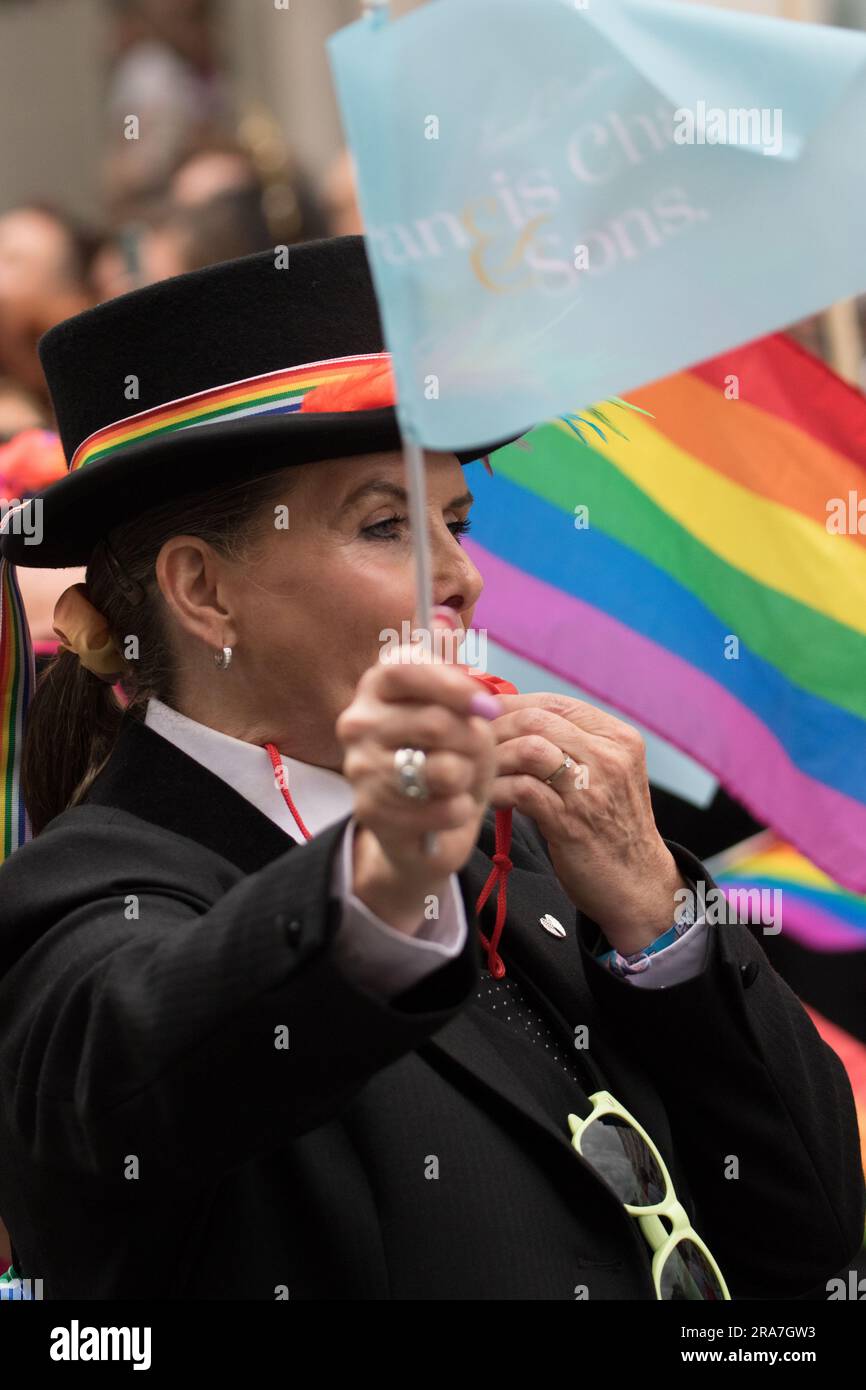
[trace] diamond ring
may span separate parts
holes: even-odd
[[[542,780],[550,786],[558,776],[565,770],[573,766],[573,761],[570,756],[566,755],[563,761],[557,769],[548,777]]]
[[[421,749],[401,748],[396,751],[394,757],[394,766],[398,776],[399,791],[409,799],[424,800],[430,799],[425,775],[426,755]]]

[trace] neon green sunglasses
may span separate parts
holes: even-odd
[[[731,1300],[719,1266],[691,1224],[687,1212],[679,1202],[668,1170],[657,1147],[642,1126],[610,1092],[601,1089],[589,1097],[594,1109],[585,1119],[569,1113],[568,1121],[572,1134],[572,1145],[612,1189],[630,1214],[636,1217],[653,1253],[652,1274],[657,1300]],[[672,1228],[669,1233],[660,1218],[668,1220]]]

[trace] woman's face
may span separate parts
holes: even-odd
[[[263,541],[250,564],[229,566],[223,582],[224,604],[232,616],[233,662],[225,676],[209,676],[210,689],[220,680],[235,705],[230,733],[256,741],[273,738],[284,753],[335,768],[341,766],[342,754],[333,732],[334,721],[351,700],[360,677],[378,659],[390,628],[402,636],[402,623],[415,624],[416,612],[412,539],[407,513],[402,454],[394,452],[313,463],[292,468],[284,506],[266,517]],[[433,603],[452,607],[468,628],[484,581],[460,543],[472,500],[462,466],[452,453],[425,454]],[[246,713],[250,727],[238,732]]]

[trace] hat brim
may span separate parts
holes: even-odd
[[[29,543],[23,530],[2,535],[0,553],[17,566],[60,568],[85,565],[95,544],[108,531],[151,507],[209,489],[304,463],[401,449],[403,444],[393,406],[364,411],[255,416],[181,431],[131,446],[109,459],[92,463],[56,482],[31,499],[41,502],[41,540]],[[517,435],[467,449],[451,450],[463,465],[522,437]]]

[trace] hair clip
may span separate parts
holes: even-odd
[[[147,593],[141,584],[126,573],[111,547],[107,538],[103,538],[103,545],[106,562],[115,582],[131,605],[136,606],[143,602]]]

